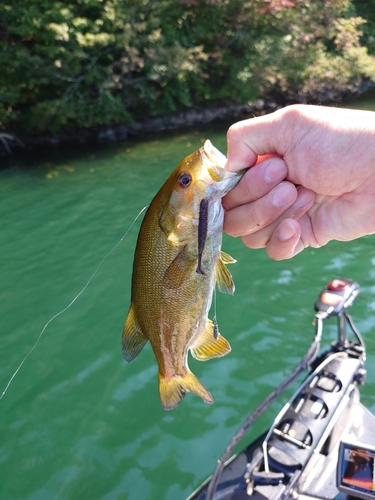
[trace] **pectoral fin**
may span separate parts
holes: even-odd
[[[217,357],[221,357],[229,353],[231,349],[229,342],[217,332],[217,339],[214,338],[214,326],[211,320],[208,319],[205,328],[201,334],[198,338],[192,345],[190,348],[192,355],[197,359],[201,361],[205,361]]]
[[[218,287],[219,291],[223,293],[234,294],[235,286],[232,277],[230,273],[226,267],[224,261],[220,258],[216,261],[215,270],[215,277]]]
[[[187,247],[185,246],[178,254],[169,266],[165,272],[163,281],[165,286],[170,289],[178,289],[183,284],[186,279],[186,276],[194,271],[195,261],[190,260],[188,256]]]
[[[127,318],[125,324],[122,337],[122,347],[124,358],[129,362],[136,358],[141,351],[148,340],[143,333],[136,317],[133,301],[130,306]]]

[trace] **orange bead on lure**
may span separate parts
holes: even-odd
[[[131,303],[123,332],[122,343],[125,360],[131,361],[139,354],[146,343],[150,342],[159,366],[159,389],[161,404],[166,410],[175,408],[187,392],[192,391],[208,403],[213,403],[213,398],[209,392],[189,370],[187,360],[189,350],[196,359],[203,361],[230,353],[230,345],[208,318],[213,293],[216,283],[221,292],[233,294],[235,286],[226,265],[236,261],[221,250],[223,219],[224,213],[220,199],[238,183],[243,173],[235,174],[227,172],[224,167],[227,158],[207,140],[203,147],[183,160],[169,177],[156,195],[147,211],[140,229],[135,253],[133,269]]]

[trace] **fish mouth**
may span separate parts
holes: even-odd
[[[206,191],[205,198],[221,198],[239,182],[244,172],[237,173],[229,172],[225,168],[227,157],[212,145],[211,141],[206,140],[203,146],[199,151],[201,157],[202,167],[202,176],[201,180],[209,186]]]
[[[217,148],[212,145],[211,141],[206,140],[203,146],[200,150],[202,159],[202,162],[206,168],[211,178],[215,182],[219,182],[224,179],[225,174],[226,170],[225,171],[226,156],[220,152]]]

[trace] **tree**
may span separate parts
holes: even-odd
[[[362,43],[371,41],[373,21],[371,11],[367,30],[361,1],[339,0],[73,0],[25,0],[14,2],[3,0],[0,6],[0,63],[3,70],[0,82],[0,122],[3,130],[29,131],[68,129],[125,122],[185,109],[191,106],[211,106],[251,101],[260,96],[271,95],[280,102],[310,100],[317,96],[340,92],[357,85],[364,78],[375,80],[375,58]]]

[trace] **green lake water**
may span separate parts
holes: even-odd
[[[244,247],[239,240],[225,237],[223,248],[239,261],[231,269],[236,285],[235,297],[217,294],[217,313],[220,330],[232,345],[232,352],[223,358],[203,363],[190,359],[190,367],[214,396],[215,404],[207,405],[196,395],[188,394],[176,410],[165,413],[158,402],[157,367],[149,345],[130,365],[122,359],[121,334],[129,303],[133,253],[140,219],[120,242],[136,215],[151,199],[175,165],[208,138],[221,150],[225,151],[225,126],[165,134],[142,140],[72,151],[57,151],[4,161],[0,174],[0,393],[4,390],[11,376],[35,344],[47,322],[70,304],[97,270],[86,289],[68,309],[49,323],[36,347],[27,358],[0,403],[0,499],[5,500],[183,500],[210,473],[233,433],[252,409],[287,375],[305,353],[313,337],[313,304],[318,294],[328,281],[336,277],[349,277],[359,282],[362,290],[351,313],[367,344],[368,382],[361,390],[363,404],[375,412],[375,236],[348,243],[333,242],[318,250],[308,249],[291,261],[274,262],[262,250],[252,251]],[[269,409],[246,438],[245,443],[264,430],[288,396],[290,391]],[[336,326],[334,320],[327,328],[326,343],[334,339]]]

